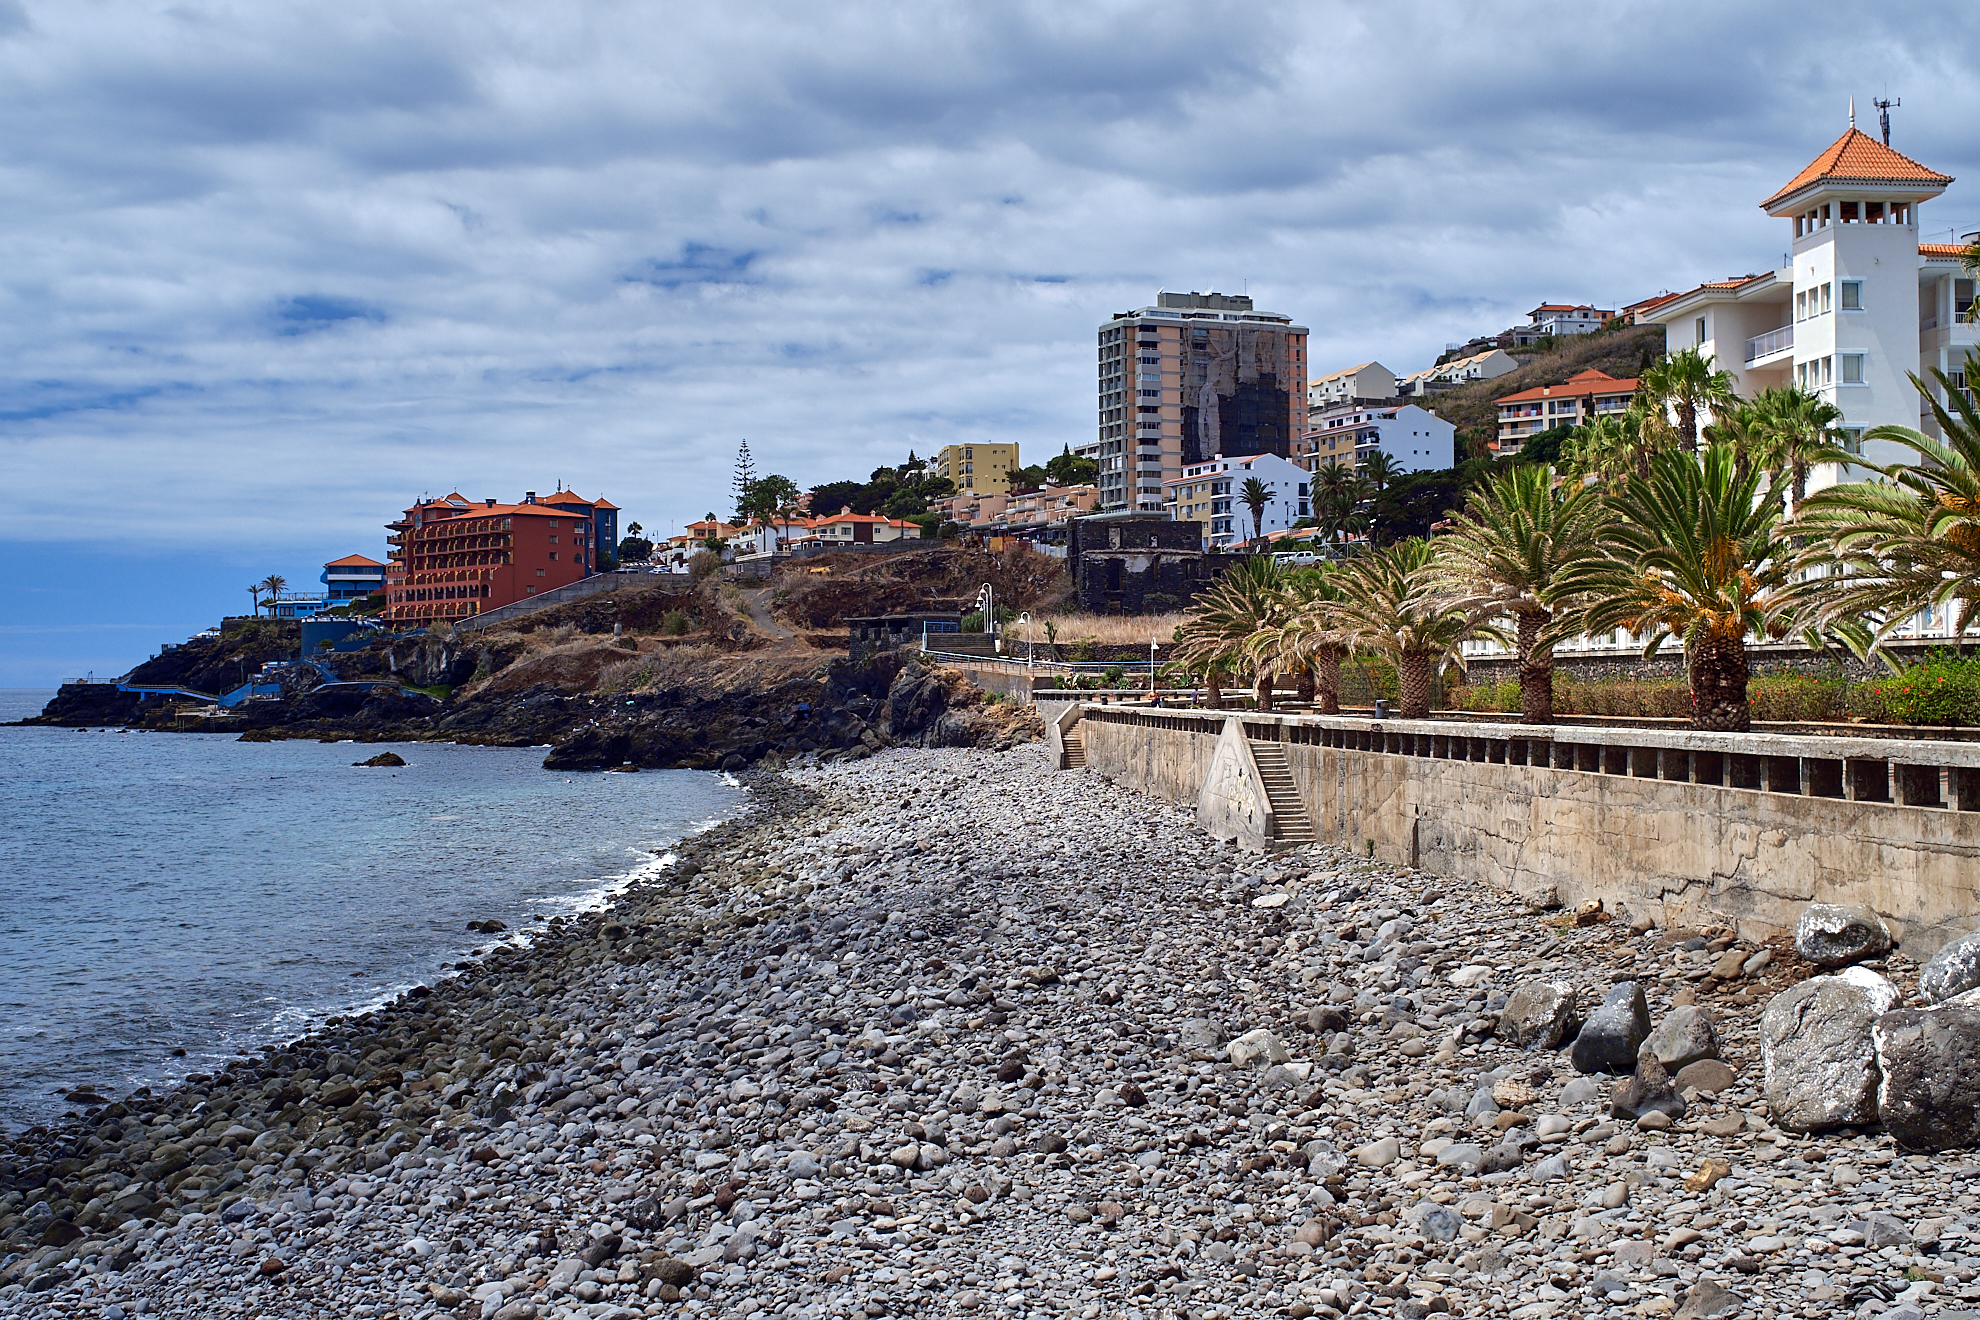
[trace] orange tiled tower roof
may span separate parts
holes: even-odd
[[[1852,126],[1786,185],[1760,204],[1763,209],[1770,209],[1803,190],[1824,182],[1835,181],[1897,185],[1921,185],[1941,189],[1953,182],[1952,177],[1931,170]]]

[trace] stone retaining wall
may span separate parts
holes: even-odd
[[[1198,804],[1225,724],[1235,721],[1250,738],[1282,741],[1298,789],[1320,839],[1389,861],[1493,884],[1539,903],[1602,900],[1612,909],[1674,925],[1725,919],[1751,939],[1787,933],[1807,902],[1866,903],[1881,913],[1912,955],[1922,958],[1980,916],[1980,744],[1570,727],[1538,730],[1520,725],[1163,711],[1086,705],[1079,722],[1089,769],[1168,800]]]

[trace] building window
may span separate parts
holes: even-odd
[[[1832,310],[1832,287],[1830,283],[1825,282],[1819,286],[1821,312],[1828,315]]]
[[[1864,428],[1860,426],[1845,426],[1843,430],[1843,436],[1842,447],[1846,452],[1857,455],[1861,455],[1863,451],[1863,440]]]
[[[1703,315],[1695,318],[1695,342],[1702,346],[1706,340],[1706,319]]]
[[[1858,353],[1840,354],[1841,382],[1845,384],[1863,384],[1863,372],[1864,354]]]
[[[1861,293],[1862,282],[1858,280],[1847,280],[1839,282],[1841,310],[1862,310]]]

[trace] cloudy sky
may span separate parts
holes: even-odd
[[[1787,233],[1754,206],[1843,130],[1848,100],[1895,94],[1893,145],[1961,179],[1922,219],[1940,237],[1980,226],[1980,8],[1957,2],[1898,5],[1238,3],[610,3],[0,0],[0,442],[7,488],[0,686],[48,685],[88,669],[111,674],[246,602],[245,583],[272,571],[312,587],[324,559],[356,551],[382,557],[382,522],[421,492],[504,496],[565,485],[611,498],[649,528],[670,529],[722,503],[737,442],[805,487],[963,439],[1016,439],[1036,458],[1090,432],[1094,325],[1166,288],[1240,291],[1311,326],[1316,369],[1374,357],[1401,371],[1426,365],[1445,343],[1506,326],[1539,300],[1619,302],[1777,262]]]

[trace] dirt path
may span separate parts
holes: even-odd
[[[797,635],[794,631],[776,622],[772,616],[769,607],[770,587],[740,591],[752,621],[761,630],[772,637],[782,639],[792,638]]]

